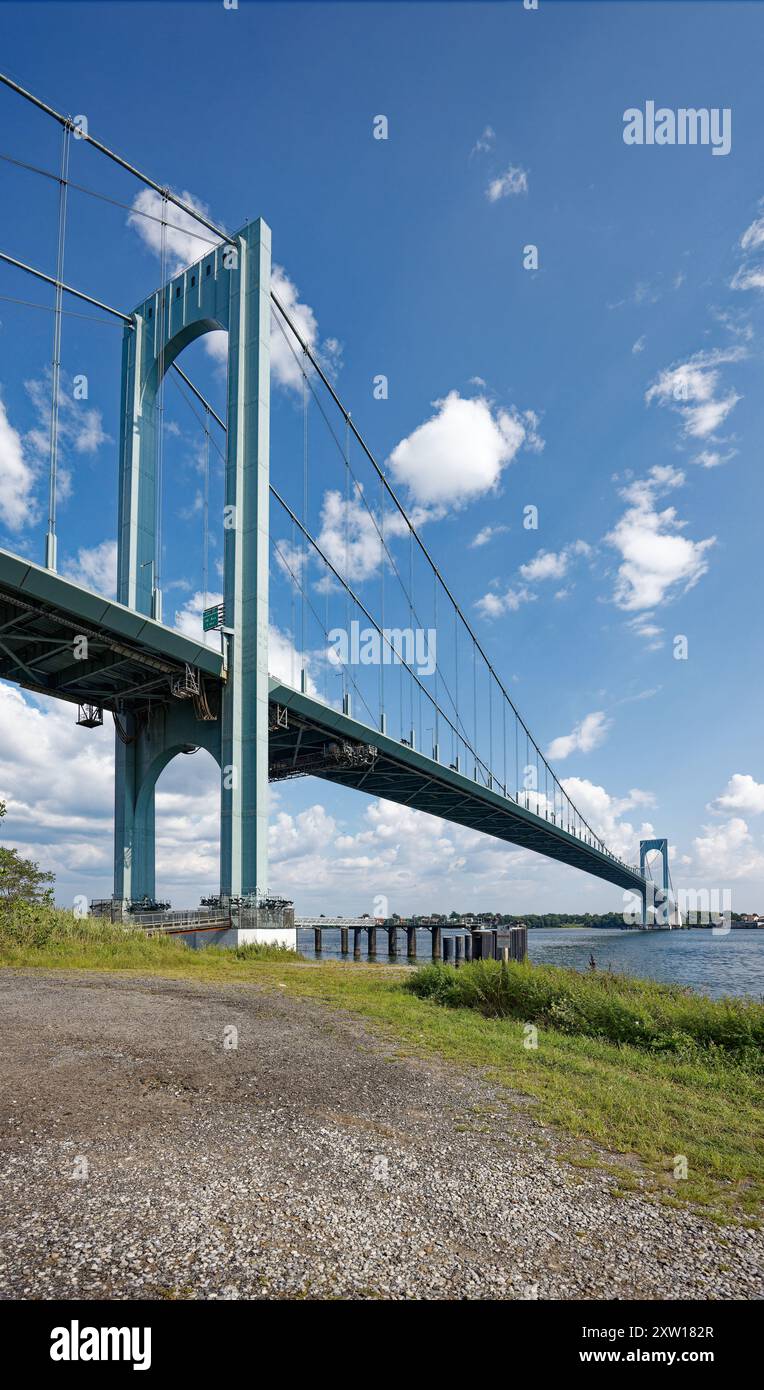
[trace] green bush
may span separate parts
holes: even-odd
[[[663,985],[606,972],[581,973],[552,966],[483,961],[466,964],[458,969],[440,964],[427,965],[415,972],[405,986],[419,996],[449,1007],[475,1009],[487,1017],[510,1018],[549,1027],[561,1033],[602,1038],[616,1043],[689,1057],[700,1049],[736,1059],[758,1069],[764,1059],[764,1006],[750,999],[725,998],[713,1000],[677,985]]]

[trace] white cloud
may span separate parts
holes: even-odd
[[[165,251],[169,260],[167,271],[168,279],[200,259],[211,247],[221,242],[201,224],[174,204],[167,204],[164,216],[169,224],[165,230]],[[271,316],[271,368],[273,379],[280,385],[296,391],[302,391],[302,350],[295,336],[274,309]],[[314,353],[319,349],[318,325],[313,309],[301,301],[297,288],[281,265],[273,264],[271,276],[272,289],[303,339]],[[154,255],[161,256],[162,242],[161,222],[163,203],[161,196],[153,190],[144,189],[136,197],[128,221]],[[226,364],[228,351],[227,332],[217,329],[205,335],[205,347],[209,355],[222,366]],[[341,346],[335,338],[328,338],[322,346],[322,354],[331,372],[337,369],[341,355]],[[179,197],[209,220],[209,211],[206,204],[185,190]]]
[[[486,196],[490,203],[494,203],[505,197],[528,193],[528,176],[526,171],[519,166],[510,166],[503,174],[490,181],[486,190]]]
[[[510,584],[504,592],[490,591],[477,600],[475,606],[480,615],[488,619],[496,618],[508,612],[515,612],[524,604],[535,600],[537,595],[528,585],[549,580],[559,580],[567,573],[572,558],[591,554],[591,547],[581,539],[564,546],[559,552],[541,550],[528,562],[520,566],[518,571],[521,583]],[[554,594],[559,600],[568,597],[569,588],[561,588]]]
[[[719,366],[726,363],[737,361],[746,356],[744,347],[732,347],[724,350],[697,353],[687,361],[662,371],[646,392],[645,400],[648,404],[654,401],[671,407],[682,417],[684,435],[694,438],[706,438],[721,426],[741,397],[733,390],[724,395],[718,395],[720,373]]]
[[[724,791],[711,805],[711,809],[722,811],[738,810],[750,814],[764,814],[764,783],[757,783],[751,775],[737,773],[732,775]]]
[[[643,335],[633,343],[631,350],[632,354],[637,355],[644,351],[647,336]]]
[[[722,455],[718,450],[702,450],[692,461],[703,468],[710,469],[715,468],[728,462],[737,454],[737,450],[733,449]]]
[[[330,338],[319,344],[318,323],[313,309],[301,301],[298,289],[282,267],[274,263],[272,267],[272,288],[297,330],[312,352],[321,357],[323,368],[333,375],[341,362],[341,347],[336,339]],[[303,388],[302,366],[311,374],[313,370],[294,334],[274,307],[271,314],[270,346],[272,379],[279,385],[300,394]],[[228,333],[222,330],[208,333],[204,339],[207,352],[222,366],[226,366],[228,350]]]
[[[470,548],[480,548],[486,545],[497,536],[508,532],[510,528],[505,525],[495,525],[497,526],[485,525],[474,537],[470,543]]]
[[[575,751],[587,753],[600,746],[604,741],[612,723],[603,711],[595,711],[585,716],[574,728],[570,734],[554,738],[547,749],[547,757],[554,760],[562,760]]]
[[[496,490],[504,467],[513,461],[522,446],[537,451],[544,447],[537,431],[538,420],[535,413],[493,408],[484,397],[464,398],[455,390],[434,403],[435,414],[397,444],[389,458],[389,466],[397,482],[406,486],[415,500],[423,504],[458,507],[478,496]]]
[[[620,798],[611,796],[605,788],[586,779],[572,777],[563,780],[562,785],[576,807],[611,851],[626,862],[633,863],[638,862],[639,850],[639,839],[653,836],[653,826],[648,822],[642,822],[638,828],[622,819],[625,812],[642,807],[649,807],[655,802],[652,794],[636,788],[630,790],[627,796]]]
[[[471,151],[471,157],[477,154],[486,153],[492,149],[495,143],[496,136],[495,131],[490,125],[486,125],[481,135],[477,140]]]
[[[717,886],[728,880],[744,878],[759,874],[764,870],[764,853],[754,845],[746,821],[739,817],[732,817],[722,825],[703,827],[704,833],[693,840],[694,864],[697,872],[703,877],[707,877]]]
[[[741,236],[740,243],[742,249],[747,251],[756,249],[764,244],[764,216],[759,216],[745,231]]]
[[[113,442],[103,428],[101,412],[97,408],[88,407],[84,401],[75,399],[70,378],[62,371],[59,388],[57,427],[58,450],[57,455],[57,495],[59,503],[66,501],[72,493],[72,472],[66,461],[72,452],[78,455],[95,455],[102,445]],[[42,378],[26,380],[24,384],[37,418],[37,424],[25,434],[24,444],[35,460],[38,470],[48,467],[50,446],[50,419],[52,388],[51,372],[49,367]]]
[[[753,264],[746,259],[735,273],[730,283],[732,289],[743,291],[764,289],[764,264]],[[764,245],[764,215],[760,215],[746,228],[740,239],[741,249],[748,254],[759,251]]]
[[[24,526],[36,524],[39,511],[34,495],[35,479],[35,469],[26,456],[20,434],[10,422],[4,402],[0,396],[0,518],[12,531],[20,531]]]
[[[567,545],[557,553],[540,549],[531,561],[520,566],[519,571],[521,578],[527,582],[536,582],[548,579],[559,580],[565,576],[572,558],[590,555],[591,547],[581,539]]]
[[[730,283],[732,289],[744,291],[752,289],[764,290],[764,265],[752,266],[744,265],[737,270]]]
[[[367,579],[378,572],[384,554],[381,538],[374,519],[358,497],[344,498],[338,490],[327,490],[323,497],[318,543],[333,565],[351,584]],[[399,514],[385,519],[385,541],[400,533],[405,524]]]
[[[213,246],[220,244],[220,239],[189,214],[171,202],[167,202],[154,190],[145,187],[133,199],[133,211],[128,215],[127,224],[134,228],[145,245],[157,256],[161,256],[163,240],[162,220],[164,219],[164,242],[168,278],[172,278],[182,270],[200,259]],[[209,220],[209,209],[205,203],[186,190],[177,195],[187,204]]]
[[[683,484],[684,476],[680,471],[667,467],[653,466],[647,478],[632,483],[620,492],[630,505],[605,539],[622,557],[615,584],[614,600],[621,609],[633,611],[654,608],[665,600],[694,586],[708,568],[708,551],[715,543],[715,536],[696,542],[679,533],[683,525],[672,506],[658,512],[656,505],[658,497],[665,491]]]
[[[515,612],[525,603],[535,601],[537,595],[524,586],[518,587],[509,586],[503,594],[488,592],[476,601],[475,606],[480,615],[488,619],[496,618],[508,612]]]
[[[319,692],[312,675],[312,670],[320,658],[316,653],[305,652],[304,660],[289,634],[270,623],[269,628],[269,641],[268,664],[269,673],[295,688],[299,686],[301,668],[305,668],[307,693],[320,699]],[[220,652],[220,631],[203,632],[202,616],[205,606],[205,595],[197,590],[175,614],[174,627],[183,634]],[[223,602],[223,594],[211,592],[207,595],[206,606],[211,607]]]
[[[80,547],[76,559],[71,559],[64,562],[62,571],[65,577],[71,579],[87,588],[107,597],[116,596],[117,580],[117,542],[113,539],[107,539],[92,547]]]
[[[665,644],[663,636],[663,628],[654,622],[652,612],[639,613],[635,618],[630,620],[628,626],[634,633],[646,642],[647,650],[660,650]]]

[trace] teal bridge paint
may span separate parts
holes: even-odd
[[[90,728],[104,709],[114,714],[116,736],[114,890],[119,899],[155,898],[155,784],[163,768],[177,755],[204,746],[219,763],[221,779],[221,894],[267,893],[267,781],[308,773],[419,809],[538,852],[640,894],[644,907],[654,885],[645,871],[646,855],[655,848],[662,852],[664,890],[669,889],[667,841],[642,841],[639,870],[551,816],[532,811],[490,779],[487,786],[441,760],[436,747],[430,756],[381,730],[352,717],[349,698],[341,711],[268,675],[270,319],[270,230],[258,219],[168,282],[137,307],[124,331],[119,492],[118,601],[108,600],[43,567],[0,549],[0,678],[85,708],[81,722]],[[160,380],[184,348],[201,335],[218,327],[228,330],[227,454],[225,471],[224,616],[220,653],[164,625],[154,565],[157,521],[156,437]],[[87,660],[73,660],[73,643],[84,635],[89,643]]]

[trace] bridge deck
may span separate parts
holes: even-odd
[[[116,602],[95,594],[74,582],[0,548],[0,677],[35,691],[76,703],[92,703],[109,710],[144,707],[152,701],[168,699],[168,683],[183,676],[187,664],[209,678],[213,687],[222,679],[222,656],[207,647]],[[75,660],[75,638],[87,637],[86,658]]]
[[[224,674],[222,656],[201,643],[88,590],[73,581],[0,549],[0,677],[40,693],[77,703],[92,703],[110,711],[145,708],[150,702],[172,700],[171,685],[190,667],[202,674],[213,713]],[[271,678],[269,704],[287,712],[280,722],[273,718],[268,742],[272,775],[289,775],[290,763],[297,774],[301,761],[315,776],[421,810],[540,853],[628,889],[641,891],[645,881],[638,871],[504,795],[317,700]],[[354,745],[360,754],[355,765],[325,757],[327,747],[339,741]],[[74,659],[75,638],[87,636],[87,659]]]
[[[317,756],[328,738],[373,745],[378,751],[373,764],[354,767],[322,765],[319,755],[309,764],[314,775],[427,812],[543,854],[633,891],[641,892],[645,882],[637,870],[589,844],[504,795],[407,746],[272,678],[270,684],[270,703],[287,711],[286,724],[271,730],[269,742],[271,764],[283,765],[291,758],[295,765],[313,750]]]

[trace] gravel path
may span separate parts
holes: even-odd
[[[754,1298],[764,1296],[762,1233],[718,1226],[688,1211],[666,1209],[641,1195],[615,1196],[612,1177],[560,1163],[565,1141],[533,1121],[527,1101],[435,1061],[400,1060],[361,1023],[321,1004],[251,987],[5,970],[0,973],[2,1083],[0,1149],[0,1297],[377,1298]],[[238,1029],[238,1048],[224,1047],[225,1029]]]

